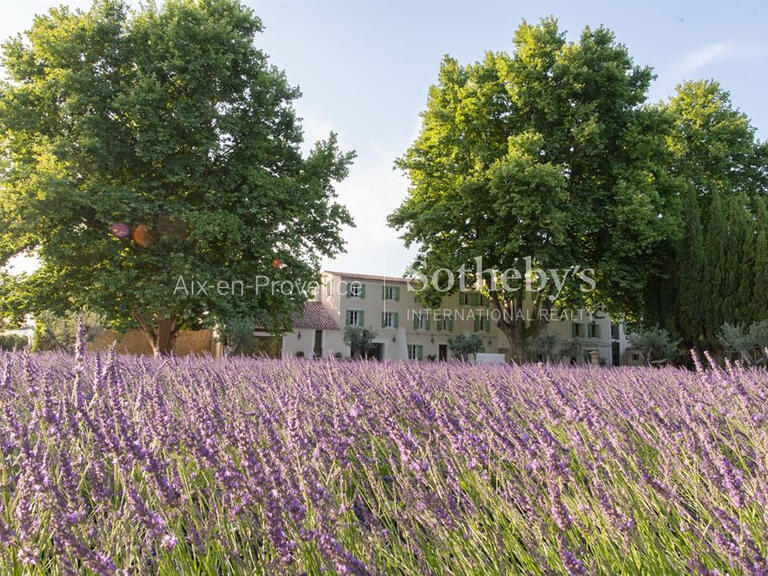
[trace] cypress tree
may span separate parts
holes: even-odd
[[[725,249],[721,254],[721,268],[723,275],[723,295],[722,318],[723,322],[733,323],[738,320],[739,308],[739,290],[741,283],[741,263],[743,256],[747,224],[746,200],[740,195],[732,195],[729,201],[727,208],[726,236]]]
[[[704,262],[703,287],[707,292],[706,297],[702,299],[706,307],[704,316],[705,320],[704,332],[707,345],[711,347],[717,345],[716,334],[723,323],[724,277],[726,248],[727,224],[719,193],[715,190],[712,194],[708,213],[706,236],[706,250]]]
[[[755,321],[768,319],[768,209],[765,198],[758,199],[757,230],[755,241],[754,259],[753,312],[753,317]]]
[[[707,298],[703,292],[704,286],[702,277],[704,266],[703,237],[699,203],[695,190],[689,186],[684,196],[684,231],[680,246],[678,262],[679,272],[677,280],[677,303],[676,307],[678,332],[688,345],[696,345],[702,339]]]
[[[745,225],[745,236],[739,275],[740,281],[737,303],[738,309],[736,319],[737,321],[747,325],[759,319],[755,317],[753,294],[754,292],[754,284],[756,236],[756,227],[754,214],[750,213]]]

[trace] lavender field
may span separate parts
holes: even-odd
[[[400,574],[765,574],[768,570],[768,376],[764,370],[733,369],[692,372],[674,369],[473,366],[421,363],[393,364],[255,360],[42,355],[0,355],[0,574],[275,574],[279,573]]]

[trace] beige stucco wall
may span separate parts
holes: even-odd
[[[314,354],[314,343],[315,329],[297,329],[283,335],[282,348],[282,354],[283,358],[295,357],[298,352],[302,352],[305,358],[312,358]],[[349,356],[350,353],[349,348],[343,341],[343,334],[341,330],[323,330],[322,341],[322,357],[325,358],[333,357],[337,352],[344,356]]]

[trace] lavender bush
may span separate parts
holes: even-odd
[[[476,366],[408,363],[396,364],[177,358],[163,360],[82,354],[59,354],[0,353],[0,574],[273,574],[277,573],[514,574],[766,574],[768,537],[768,377],[764,370],[734,367],[694,372],[675,369]]]

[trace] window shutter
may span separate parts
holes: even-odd
[[[351,310],[347,310],[346,313],[346,325],[350,325],[351,321]]]
[[[394,288],[394,292],[395,300],[398,301],[399,301],[400,297],[400,287],[396,287]]]
[[[595,338],[601,338],[601,327],[599,324],[595,324]]]
[[[382,285],[382,300],[386,300],[386,285]]]
[[[431,319],[429,315],[429,313],[427,313],[425,327],[426,330],[429,330],[430,328]]]
[[[394,314],[394,328],[398,328],[399,324],[399,315],[396,311]]]
[[[572,323],[572,337],[577,337],[577,325],[576,323]]]
[[[491,327],[490,324],[490,318],[489,316],[485,316],[485,328],[486,332],[490,332]]]
[[[383,312],[381,314],[381,325],[382,327],[386,327],[386,314],[387,313]]]
[[[423,346],[421,345],[417,345],[416,349],[417,355],[417,359],[419,360],[423,360]]]
[[[365,284],[360,283],[360,298],[363,299],[365,298]]]
[[[475,317],[474,320],[474,332],[478,332],[479,330],[479,317]]]
[[[436,331],[442,331],[443,327],[443,319],[441,316],[437,316],[436,319]]]
[[[361,309],[359,312],[358,310],[358,325],[360,326],[364,326],[364,313]]]
[[[452,317],[448,319],[448,330],[451,332],[453,332],[454,321],[453,317]]]
[[[420,316],[419,315],[414,313],[413,316],[413,329],[415,330],[419,329],[420,320]]]

